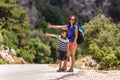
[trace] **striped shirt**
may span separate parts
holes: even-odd
[[[58,44],[58,50],[62,51],[67,52],[67,44],[69,43],[69,39],[67,38],[62,38],[61,36],[57,36],[58,41],[59,39]]]

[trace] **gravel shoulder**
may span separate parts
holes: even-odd
[[[77,74],[68,76],[66,77],[60,78],[63,80],[120,80],[120,71],[106,71],[92,70],[80,70]]]

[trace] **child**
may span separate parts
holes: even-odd
[[[68,48],[69,50],[68,45],[69,41],[67,37],[66,39],[67,34],[67,30],[61,30],[61,35],[58,35],[46,33],[46,36],[48,36],[56,38],[59,40],[58,45],[59,54],[58,58],[59,62],[58,60],[59,68],[57,71],[58,72],[66,72],[67,68],[67,62],[69,53],[68,50],[69,52]],[[62,64],[62,60],[63,62],[63,67]]]

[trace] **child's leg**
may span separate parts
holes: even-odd
[[[68,60],[64,60],[63,63],[63,69],[67,69]]]
[[[62,60],[58,60],[59,68],[60,70],[62,67]]]
[[[59,51],[58,62],[59,66],[59,70],[62,66],[62,55],[61,51]]]
[[[68,59],[68,55],[67,57],[66,53],[64,53],[64,58],[63,65],[63,69],[67,69]]]
[[[59,68],[57,71],[58,72],[62,72],[62,60],[58,60]]]

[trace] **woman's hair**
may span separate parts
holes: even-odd
[[[74,21],[73,25],[78,25],[78,19],[75,15],[71,15],[70,17],[69,15],[68,22],[70,26],[70,22],[72,16],[73,17],[75,18],[75,23]]]

